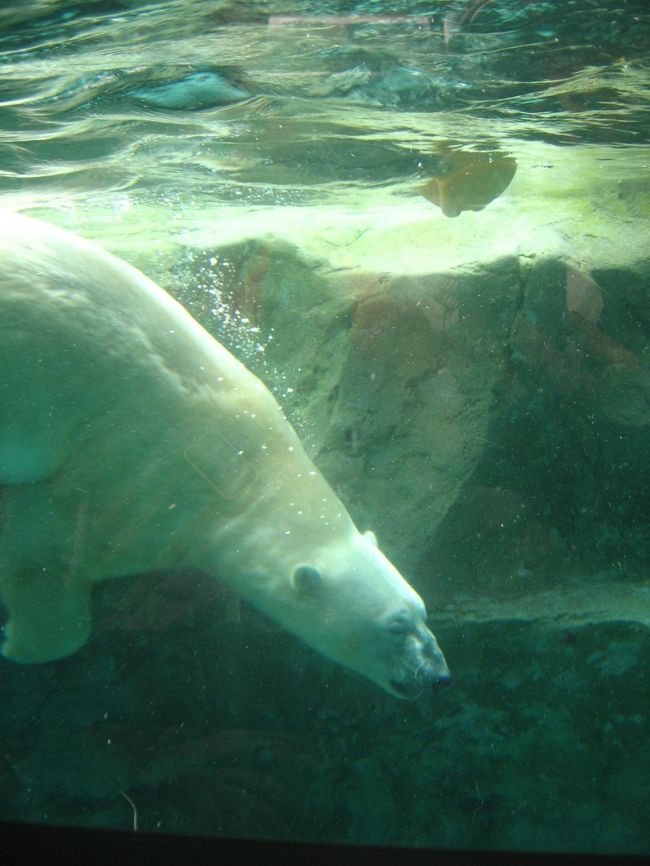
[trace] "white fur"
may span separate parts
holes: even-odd
[[[193,320],[181,306],[145,276],[93,244],[47,224],[11,213],[0,216],[0,484],[4,484],[0,566],[0,593],[9,613],[4,654],[17,661],[38,662],[66,656],[85,643],[91,628],[89,599],[92,582],[190,563],[212,573],[322,653],[354,669],[396,694],[414,694],[425,681],[447,677],[445,662],[425,624],[423,602],[379,550],[372,534],[360,535],[341,502],[307,456],[274,398],[261,382]],[[403,639],[394,627],[395,617],[405,624]]]

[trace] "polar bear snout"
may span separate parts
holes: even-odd
[[[399,697],[412,700],[417,698],[426,691],[450,680],[450,672],[443,654],[440,649],[434,636],[427,630],[407,639],[407,663],[401,672],[401,677],[390,679],[389,686],[391,691]]]
[[[445,682],[449,681],[451,677],[449,669],[444,656],[438,645],[434,636],[430,633],[428,633],[423,652],[427,667],[430,671],[434,683]]]

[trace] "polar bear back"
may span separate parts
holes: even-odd
[[[240,392],[248,402],[253,391],[272,413],[275,407],[256,378],[222,346],[211,338],[181,305],[140,272],[96,246],[62,230],[16,214],[0,214],[0,258],[4,272],[0,289],[0,368],[3,372],[3,398],[0,402],[0,483],[33,482],[47,478],[60,466],[70,442],[86,419],[104,412],[108,403],[142,407],[151,397],[152,425],[157,415],[168,418],[171,411],[184,411],[188,395],[208,394],[215,400],[228,400],[227,412]]]
[[[10,613],[3,654],[21,661],[41,661],[69,654],[84,643],[90,631],[89,587],[98,581],[199,562],[221,522],[240,512],[264,490],[275,461],[261,460],[260,455],[291,451],[299,462],[309,462],[295,434],[269,390],[166,293],[138,271],[93,244],[54,227],[23,216],[0,214],[0,491],[2,514],[0,529],[0,597]]]

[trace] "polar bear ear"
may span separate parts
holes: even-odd
[[[378,547],[378,543],[377,538],[374,532],[370,530],[363,533],[364,537],[370,541],[373,546]]]
[[[292,577],[294,585],[298,592],[304,595],[310,595],[316,593],[323,587],[324,583],[323,575],[316,567],[309,565],[299,565],[294,569]]]

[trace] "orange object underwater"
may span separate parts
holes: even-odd
[[[441,208],[444,214],[449,217],[455,217],[465,210],[480,211],[507,188],[515,174],[517,167],[516,160],[497,151],[478,151],[474,152],[451,149],[444,144],[440,149],[441,155],[437,172],[429,182],[419,189],[420,193],[431,202]]]

